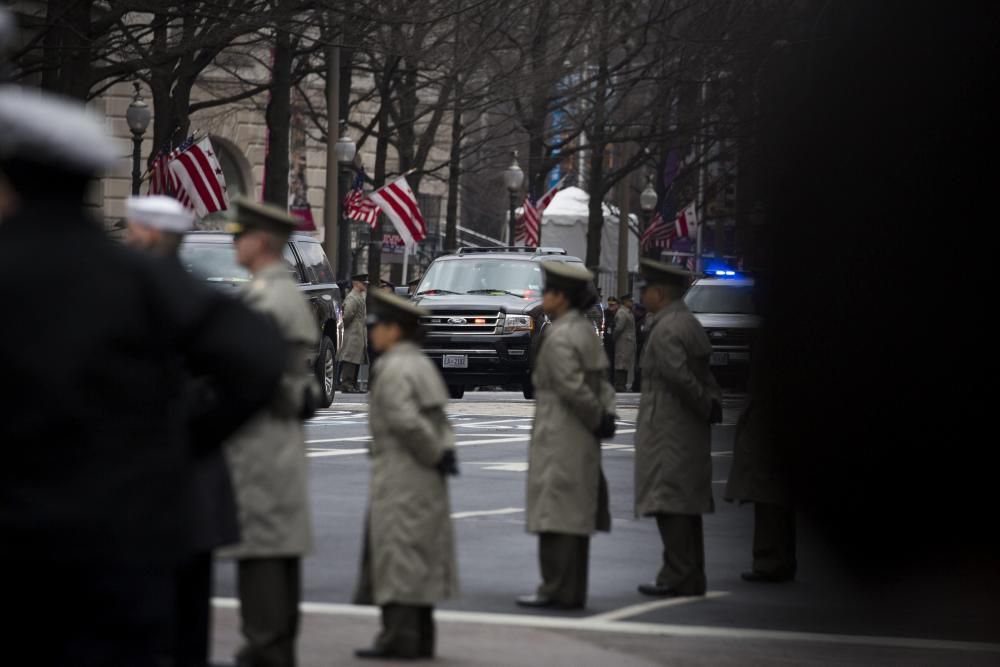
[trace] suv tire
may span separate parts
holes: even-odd
[[[448,385],[449,396],[453,399],[461,399],[464,397],[465,389],[464,385]]]
[[[336,372],[337,366],[334,343],[328,336],[324,336],[321,343],[319,354],[317,358],[315,371],[321,390],[321,399],[319,407],[324,408],[330,407],[334,401],[336,382]]]
[[[522,385],[522,392],[525,399],[529,400],[533,400],[535,397],[535,391],[534,387],[532,383],[529,382]]]

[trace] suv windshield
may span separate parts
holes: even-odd
[[[721,314],[755,314],[756,310],[753,298],[753,288],[749,285],[732,286],[714,285],[695,285],[685,294],[684,301],[692,313]]]
[[[186,242],[181,245],[179,252],[180,259],[185,269],[204,280],[214,282],[246,282],[250,280],[250,273],[236,263],[235,251],[232,245],[227,243],[208,243]]]
[[[520,259],[488,258],[464,258],[459,260],[439,261],[433,263],[418,290],[418,294],[510,294],[523,298],[533,298],[541,294],[543,282],[542,270],[539,262]]]

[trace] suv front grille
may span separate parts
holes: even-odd
[[[424,329],[428,335],[479,334],[487,334],[492,335],[501,334],[504,321],[502,313],[495,311],[488,312],[478,311],[468,311],[464,312],[449,312],[435,313],[430,316],[420,319]]]
[[[731,328],[727,329],[717,328],[714,328],[705,330],[713,347],[748,347],[751,343],[753,330],[744,328]]]

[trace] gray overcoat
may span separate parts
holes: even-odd
[[[622,306],[616,311],[613,334],[615,350],[614,357],[615,370],[630,370],[634,364],[636,348],[635,322],[634,317],[630,310]]]
[[[307,366],[308,351],[317,345],[318,332],[315,320],[304,298],[282,263],[269,266],[256,274],[242,294],[251,308],[274,318],[289,349],[289,361],[272,404],[260,412],[239,430],[224,446],[236,495],[241,537],[240,544],[220,551],[220,555],[233,558],[301,556],[311,548],[307,459],[301,415],[306,391],[318,391],[315,378]]]
[[[374,385],[370,399],[369,422],[372,437],[368,543],[374,602],[379,606],[387,604],[432,605],[457,593],[457,569],[447,479],[435,467],[445,451],[454,448],[453,430],[445,412],[449,396],[438,370],[414,342],[401,342],[377,359],[375,368],[380,380]]]
[[[337,361],[359,364],[364,364],[366,360],[367,342],[366,309],[365,293],[353,289],[345,299],[343,305],[343,320],[344,332],[342,345],[337,354]]]
[[[538,351],[532,378],[535,389],[536,408],[528,454],[529,464],[527,479],[527,531],[533,533],[552,532],[589,536],[598,530],[610,531],[607,493],[601,469],[601,443],[595,432],[604,413],[615,413],[615,393],[607,378],[608,361],[591,321],[577,310],[571,310],[546,328]]]
[[[677,301],[655,314],[648,315],[649,327],[641,361],[642,383],[636,438],[635,473],[635,511],[637,516],[665,513],[700,514],[713,512],[710,418],[713,400],[721,400],[721,392],[709,368],[711,345],[701,325],[682,301]]]

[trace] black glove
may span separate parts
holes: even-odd
[[[598,427],[594,432],[600,439],[610,438],[614,436],[616,431],[616,423],[617,415],[609,413],[604,414]]]
[[[443,475],[457,476],[459,472],[455,450],[453,449],[447,449],[442,455],[435,467]]]
[[[723,419],[722,410],[722,404],[717,400],[712,400],[710,415],[710,424],[721,424]]]

